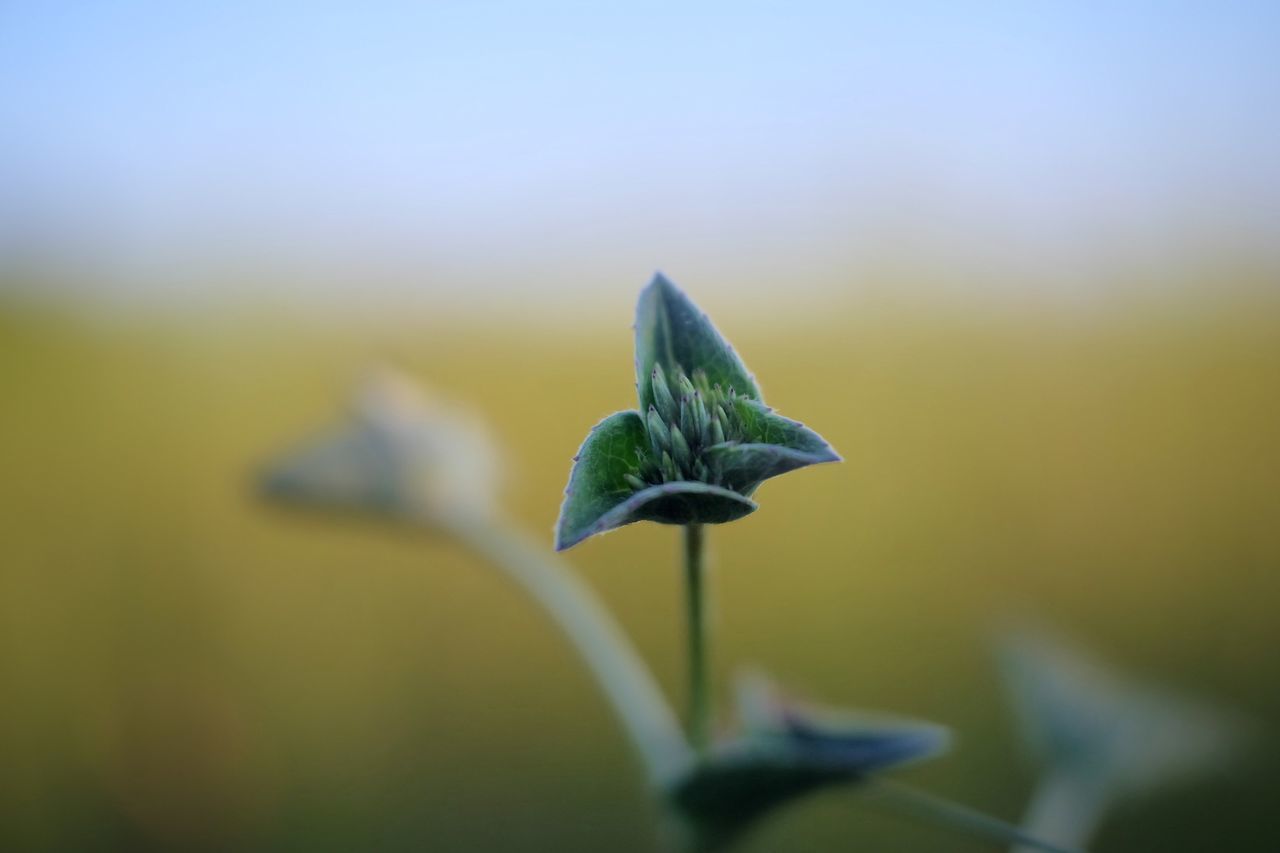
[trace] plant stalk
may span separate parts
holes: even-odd
[[[1043,853],[1078,853],[1080,848],[1050,842],[1037,837],[1031,832],[952,801],[886,778],[875,778],[866,783],[871,800],[890,807],[907,816],[977,838],[1000,843],[1013,843],[1015,851],[1039,851]]]
[[[1078,771],[1063,769],[1048,771],[1038,783],[1023,820],[1023,827],[1029,834],[1070,847],[1082,848],[1092,834],[1100,819],[1105,803],[1105,790],[1098,780]],[[1027,853],[1030,847],[1013,847],[1012,853]]]
[[[595,678],[616,713],[645,766],[650,783],[656,788],[664,787],[689,769],[694,759],[676,717],[646,665],[593,591],[556,559],[546,554],[512,525],[471,516],[454,516],[442,519],[433,515],[432,524],[443,524],[471,548],[490,561],[523,588],[562,629]]]
[[[687,634],[689,669],[689,741],[698,755],[704,755],[710,744],[713,712],[709,687],[707,593],[704,559],[704,532],[702,524],[689,524],[684,527],[685,571],[687,598]]]

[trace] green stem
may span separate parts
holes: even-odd
[[[648,668],[591,589],[562,564],[547,554],[511,525],[469,516],[455,516],[447,518],[432,517],[432,523],[445,525],[466,544],[493,563],[542,606],[562,630],[590,670],[622,722],[655,787],[663,787],[688,770],[694,758],[676,718]]]
[[[1082,847],[1097,826],[1104,807],[1105,790],[1096,780],[1083,773],[1066,770],[1048,771],[1037,786],[1022,824],[1028,834],[1072,847]],[[1028,847],[1014,847],[1012,853],[1026,853]]]
[[[689,727],[691,744],[701,756],[711,743],[712,709],[709,686],[707,596],[704,562],[704,534],[702,524],[689,524],[684,527],[685,571],[687,594],[687,629],[689,672]]]
[[[960,804],[889,779],[877,778],[868,781],[867,787],[870,798],[911,817],[994,842],[1017,845],[1016,851],[1040,851],[1047,853],[1077,853],[1077,848],[1057,845],[1038,838],[1028,831]]]

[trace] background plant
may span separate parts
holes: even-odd
[[[1146,796],[1227,770],[1241,757],[1246,744],[1254,741],[1254,727],[1236,712],[1112,671],[1064,640],[1024,629],[1004,637],[998,649],[1003,678],[1026,746],[1038,765],[1039,775],[1023,825],[1033,835],[1064,846],[1084,848],[1096,834],[1107,812],[1121,801]]]

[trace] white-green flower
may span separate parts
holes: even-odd
[[[263,490],[274,499],[323,507],[426,518],[446,512],[487,516],[493,512],[499,481],[499,456],[483,422],[454,405],[426,397],[408,378],[385,367],[366,376],[353,393],[346,419],[282,454],[267,465],[261,479]]]

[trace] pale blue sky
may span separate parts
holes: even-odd
[[[1280,3],[773,3],[640,4],[128,2],[85,4],[10,0],[0,7],[0,249],[7,257],[97,270],[125,288],[205,287],[192,272],[256,266],[289,271],[295,285],[408,270],[459,290],[530,275],[584,287],[604,275],[631,289],[654,267],[721,279],[750,270],[795,270],[814,279],[893,252],[957,263],[1048,264],[1088,273],[1092,259],[1163,254],[1202,241],[1207,251],[1265,251],[1280,241]]]

